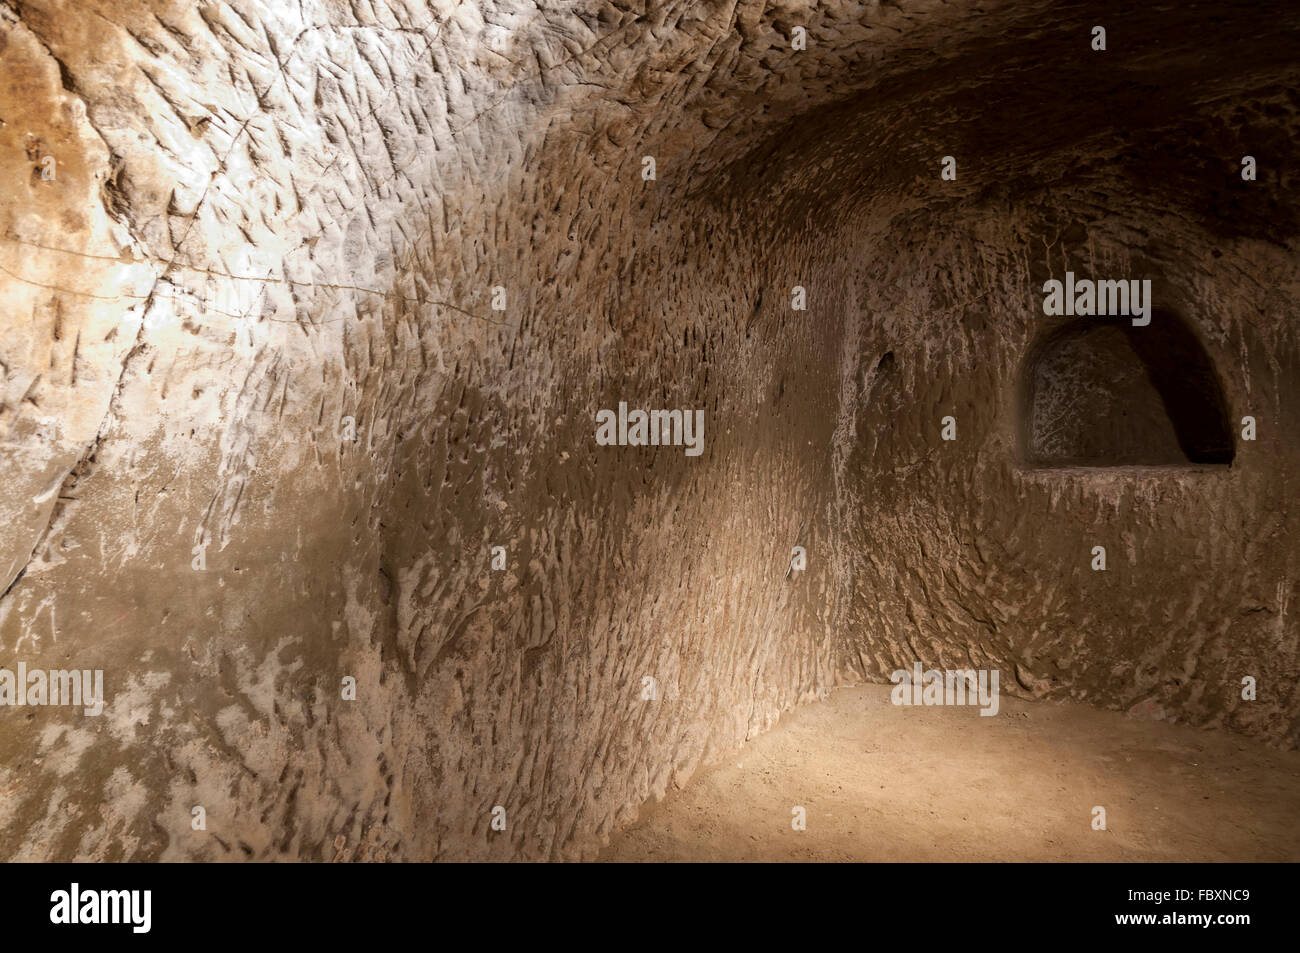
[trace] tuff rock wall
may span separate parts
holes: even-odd
[[[0,371],[0,516],[0,665],[104,670],[106,705],[99,718],[56,706],[0,709],[0,854],[8,859],[412,859],[584,857],[644,802],[839,682],[878,677],[912,661],[1002,668],[1004,691],[1086,700],[1297,743],[1294,515],[1297,356],[1294,173],[1296,15],[1283,6],[1149,11],[1032,3],[793,3],[85,2],[0,2]],[[1157,304],[1178,310],[1215,360],[1234,416],[1257,415],[1261,434],[1225,469],[1053,472],[1021,467],[1016,448],[1018,380],[1044,319],[1038,288],[1068,268],[1156,279]],[[594,412],[619,405],[705,410],[704,452],[595,445]],[[1238,701],[1241,674],[1259,678],[1259,702]],[[1088,49],[1092,23],[1109,25],[1107,52]],[[1088,571],[1094,544],[1108,545],[1111,569]],[[1240,182],[1238,161],[1258,156],[1259,182]],[[787,572],[794,545],[807,548],[808,571]],[[939,179],[941,156],[957,157],[957,181]],[[939,418],[952,414],[959,439],[941,441]],[[790,309],[794,285],[807,289],[807,311]]]

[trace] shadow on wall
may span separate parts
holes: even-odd
[[[1236,453],[1226,401],[1214,365],[1190,328],[1173,312],[1155,310],[1150,325],[1135,328],[1128,317],[1083,317],[1046,333],[1030,350],[1021,374],[1019,401],[1019,454],[1022,465],[1041,468],[1064,467],[1229,465]]]

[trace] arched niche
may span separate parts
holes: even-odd
[[[1226,400],[1212,361],[1190,328],[1173,312],[1155,310],[1147,326],[1134,327],[1130,318],[1080,317],[1045,334],[1031,349],[1022,368],[1019,401],[1019,447],[1022,464],[1032,467],[1176,466],[1230,464],[1236,451]]]

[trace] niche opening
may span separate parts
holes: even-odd
[[[1191,330],[1173,313],[1155,310],[1147,327],[1133,327],[1129,317],[1081,317],[1045,335],[1032,349],[1021,373],[1019,436],[1022,461],[1032,467],[1067,467],[1228,465],[1236,454],[1227,405],[1211,360]]]

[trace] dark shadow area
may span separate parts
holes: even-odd
[[[1022,373],[1019,428],[1021,456],[1025,464],[1038,467],[1152,465],[1231,464],[1235,450],[1226,402],[1210,358],[1186,324],[1173,313],[1156,310],[1148,327],[1134,327],[1129,318],[1090,317],[1077,319],[1047,334],[1031,351]]]

